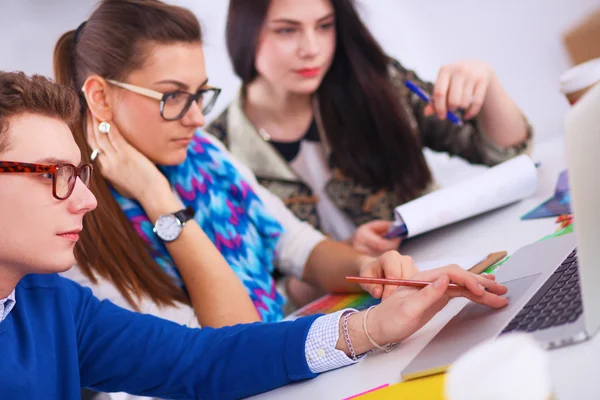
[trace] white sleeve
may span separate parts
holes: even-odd
[[[263,202],[265,206],[282,226],[284,231],[278,243],[276,250],[276,263],[281,272],[301,279],[303,275],[306,263],[311,253],[317,244],[326,239],[324,235],[312,227],[309,223],[300,221],[285,205],[281,199],[259,184],[254,174],[248,167],[237,161],[228,151],[222,143],[212,136],[207,134],[206,137],[213,144],[218,147],[229,156],[230,160],[244,178],[251,186],[258,196]]]
[[[92,290],[94,296],[101,300],[107,300],[120,307],[132,311],[136,311],[121,294],[117,287],[110,281],[95,274],[98,283],[93,283],[81,270],[76,264],[71,269],[60,274],[62,276]],[[146,296],[140,299],[137,303],[140,313],[151,315],[193,328],[199,328],[200,326],[192,306],[186,304],[177,302],[172,306],[157,305],[150,297]]]
[[[135,311],[133,308],[121,294],[115,285],[111,282],[103,278],[98,276],[98,274],[94,274],[98,282],[94,283],[81,271],[78,265],[74,265],[72,268],[64,272],[60,273],[60,275],[77,283],[82,286],[92,289],[93,295],[101,300],[107,300],[120,307],[131,311]]]

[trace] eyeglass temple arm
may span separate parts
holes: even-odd
[[[164,95],[165,94],[150,89],[144,88],[134,85],[109,79],[107,79],[107,82],[125,89],[135,93],[139,94],[158,100],[162,100]]]

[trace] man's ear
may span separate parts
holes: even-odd
[[[88,77],[83,86],[83,90],[87,104],[87,108],[95,119],[101,121],[111,121],[113,116],[112,109],[111,99],[109,95],[111,88],[105,79],[97,75],[93,75]]]

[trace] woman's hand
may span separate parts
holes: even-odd
[[[360,270],[360,276],[368,278],[408,279],[412,277],[419,272],[411,257],[402,255],[396,251],[389,251],[376,259],[368,258]],[[393,294],[398,288],[390,285],[368,284],[360,284],[362,289],[370,293],[373,297],[385,299]]]
[[[108,180],[118,192],[124,196],[136,199],[141,202],[150,198],[160,190],[170,191],[170,185],[166,178],[150,160],[125,140],[115,124],[111,124],[111,128],[108,134],[100,132],[98,128],[99,122],[88,114],[87,133],[88,142],[92,149],[96,149],[100,152],[94,163],[100,166],[100,170],[104,178]]]
[[[481,61],[469,60],[443,66],[440,70],[433,91],[432,102],[426,106],[424,112],[427,116],[435,114],[441,119],[445,119],[448,111],[455,111],[459,109],[465,110],[464,118],[469,119],[473,118],[479,114],[484,104],[489,87],[495,76],[494,72],[491,66]]]
[[[386,239],[383,236],[388,230],[392,223],[391,221],[381,220],[374,220],[359,226],[353,235],[350,239],[350,243],[354,249],[363,254],[374,256],[378,256],[390,250],[397,250],[401,242],[401,238],[393,239]]]
[[[499,308],[505,306],[509,301],[505,298],[499,296],[507,294],[507,287],[495,281],[495,276],[486,274],[478,275],[465,270],[457,265],[449,265],[447,266],[426,271],[422,271],[415,274],[410,279],[420,280],[433,282],[441,276],[447,276],[452,283],[459,284],[460,288],[450,287],[447,294],[448,298],[459,297],[465,297],[475,302],[495,308]],[[398,292],[409,293],[412,291],[404,289],[411,289],[415,290],[415,288],[402,287],[397,289]]]
[[[454,265],[416,273],[412,278],[431,281],[434,283],[422,289],[410,287],[399,287],[387,299],[370,311],[367,322],[367,330],[375,342],[381,345],[403,341],[414,333],[424,325],[447,304],[452,297],[466,297],[475,302],[495,308],[504,307],[509,301],[500,295],[507,294],[507,287],[496,282],[494,276],[482,276],[473,274]],[[353,345],[357,354],[361,354],[373,348],[365,335],[362,327],[365,316],[365,311],[350,316],[348,324]],[[349,353],[342,334],[338,341],[337,348]],[[450,282],[460,284],[462,288],[453,288],[448,286]]]

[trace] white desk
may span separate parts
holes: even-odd
[[[539,169],[539,186],[534,196],[514,205],[456,224],[408,241],[401,248],[401,252],[419,259],[433,259],[470,254],[484,254],[505,249],[511,254],[522,246],[536,241],[558,228],[553,218],[521,221],[520,217],[552,195],[559,172],[565,169],[562,138],[556,138],[538,145],[534,151],[534,159],[543,163]],[[261,400],[280,399],[341,399],[387,383],[401,382],[401,371],[435,335],[454,314],[466,303],[462,300],[453,300],[447,307],[419,331],[388,354],[375,353],[356,365],[325,373],[315,379],[290,385],[256,397]],[[551,363],[551,371],[557,399],[600,399],[600,381],[597,370],[600,366],[600,339],[597,337],[585,343],[549,352]]]

